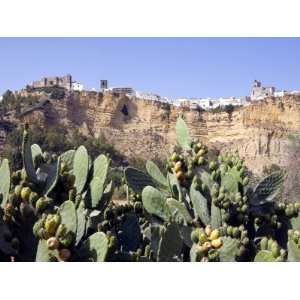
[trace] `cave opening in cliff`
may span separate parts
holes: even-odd
[[[127,106],[124,104],[122,109],[121,112],[122,112],[124,116],[128,116],[129,114]]]

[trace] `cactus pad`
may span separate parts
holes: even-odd
[[[103,186],[106,181],[107,176],[109,167],[109,161],[107,157],[105,155],[101,154],[95,160],[93,164],[93,176],[94,178],[97,177],[101,179],[102,184]]]
[[[60,155],[60,158],[61,162],[65,164],[66,168],[67,171],[71,171],[73,169],[73,165],[74,161],[75,150],[69,150]]]
[[[76,245],[78,245],[83,237],[85,232],[86,226],[86,220],[84,204],[85,203],[81,202],[80,203],[76,211],[77,218],[77,222],[76,239]]]
[[[254,189],[254,195],[251,199],[252,204],[255,205],[260,205],[272,200],[276,197],[282,186],[284,180],[285,174],[281,171],[277,171],[266,177],[261,181],[258,183]]]
[[[96,232],[87,239],[84,243],[81,249],[83,256],[95,262],[104,262],[107,256],[108,250],[108,239],[104,233],[102,232]]]
[[[157,182],[164,187],[168,187],[168,182],[166,178],[162,173],[158,167],[153,161],[149,160],[148,160],[146,164],[146,168],[149,175]]]
[[[185,223],[190,223],[192,220],[192,218],[189,212],[183,203],[172,198],[168,198],[170,199],[167,199],[167,204],[169,208],[170,212],[172,216],[177,215],[185,221]]]
[[[86,184],[89,170],[89,157],[86,149],[84,146],[80,146],[76,151],[74,157],[74,161],[73,172],[75,176],[75,184],[74,184],[77,190],[77,193],[81,193],[83,190]]]
[[[7,159],[3,159],[2,163],[1,161],[0,172],[0,179],[1,177],[0,184],[0,193],[1,193],[3,198],[2,201],[1,206],[4,207],[4,206],[7,201],[9,193],[10,187],[10,174],[9,163]]]
[[[135,193],[141,193],[146,186],[154,186],[154,184],[151,178],[146,174],[134,168],[128,167],[127,167],[124,172],[125,177],[128,185]]]
[[[176,224],[172,223],[168,225],[167,226],[165,232],[162,233],[162,235],[161,239],[159,243],[158,254],[158,261],[163,262],[168,262],[173,261],[174,257],[179,256],[183,245],[183,242],[181,238],[180,233]]]
[[[170,213],[166,203],[165,195],[158,190],[152,187],[152,186],[148,186],[143,189],[142,195],[142,199],[143,205],[145,209],[148,213],[156,216],[164,220],[167,220],[170,215]]]
[[[77,218],[75,206],[73,202],[69,200],[67,200],[60,206],[58,211],[60,216],[61,216],[61,224],[63,224],[66,226],[67,230],[68,231],[73,232],[71,233],[76,234],[77,228]]]
[[[228,237],[222,237],[223,245],[219,250],[219,253],[220,261],[225,262],[231,262],[235,261],[235,258],[238,251],[239,241],[236,239],[235,239]]]
[[[195,213],[205,225],[207,225],[211,222],[210,218],[208,204],[207,200],[197,189],[196,191],[195,187],[193,183],[190,188],[190,197]]]
[[[300,250],[298,246],[293,240],[289,240],[288,243],[288,261],[293,262],[300,262]]]
[[[119,237],[122,246],[122,250],[127,252],[132,251],[136,251],[138,248],[140,243],[141,233],[139,224],[138,219],[135,214],[127,214],[124,221],[121,225],[121,234]]]
[[[190,145],[191,139],[190,137],[188,128],[186,124],[182,118],[180,116],[177,120],[176,125],[176,135],[178,144],[185,150],[189,150],[191,149]]]
[[[254,262],[275,262],[275,260],[276,260],[272,254],[272,252],[267,250],[262,250],[260,251],[259,251],[256,255],[254,259]]]

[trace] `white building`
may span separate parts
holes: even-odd
[[[72,82],[72,90],[77,91],[83,91],[83,87],[84,88],[82,84],[78,82]]]
[[[283,90],[281,91],[275,91],[274,94],[275,97],[282,97],[287,94],[287,92]]]
[[[219,104],[221,107],[225,107],[226,105],[230,105],[237,106],[242,105],[242,102],[240,98],[230,97],[228,98],[219,98],[218,101],[219,99]]]
[[[146,92],[144,92],[136,91],[135,96],[138,98],[146,100],[155,101],[161,101],[162,99],[160,95],[152,93]]]

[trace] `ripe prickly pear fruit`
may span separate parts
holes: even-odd
[[[50,237],[47,241],[47,246],[49,250],[54,250],[58,248],[59,244],[59,242],[56,237]]]
[[[60,261],[65,262],[69,260],[71,256],[71,253],[69,249],[63,248],[65,249],[60,249],[58,255]]]
[[[174,168],[175,172],[179,172],[181,170],[182,166],[182,162],[181,161],[177,161],[175,164]]]
[[[180,180],[184,178],[184,173],[181,171],[180,171],[175,174],[177,179]]]
[[[21,196],[22,186],[20,185],[16,185],[14,191],[15,196],[19,198]]]
[[[200,245],[205,244],[203,243],[207,242],[207,237],[205,233],[204,232],[200,232],[199,237],[199,241]]]
[[[222,246],[223,242],[222,244],[222,240],[220,237],[211,241],[211,244],[213,248],[218,249]]]
[[[199,235],[200,237],[199,229],[196,229],[192,231],[191,234],[191,239],[194,243],[198,243],[199,241]]]
[[[54,236],[56,232],[58,226],[60,222],[60,219],[58,215],[48,215],[44,226],[45,230],[50,236]]]
[[[30,201],[29,200],[30,195],[31,191],[32,190],[28,187],[23,187],[21,191],[21,194],[20,195],[22,200],[26,202]]]
[[[214,240],[218,239],[220,237],[220,233],[218,229],[214,229],[211,233],[209,237],[209,238],[211,241]]]
[[[210,248],[211,250],[212,244],[210,242],[205,242],[203,245],[203,247],[206,253]]]

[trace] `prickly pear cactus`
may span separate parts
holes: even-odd
[[[0,179],[1,177],[0,184],[0,192],[2,196],[2,204],[0,200],[0,204],[3,208],[6,205],[8,198],[10,187],[10,174],[9,163],[7,159],[3,159],[1,163],[0,170]]]
[[[142,195],[142,199],[143,205],[145,209],[149,214],[154,215],[164,220],[168,220],[169,216],[170,218],[170,213],[167,205],[165,196],[163,193],[151,186],[148,186],[143,189]]]
[[[168,262],[173,261],[180,256],[181,251],[183,244],[180,233],[176,224],[172,223],[171,223],[166,226],[165,230],[162,231],[161,236],[158,247],[158,254],[157,254],[159,263],[160,262]]]
[[[74,184],[76,188],[78,193],[84,192],[83,191],[87,181],[89,169],[89,156],[85,147],[84,146],[80,146],[76,151],[74,157],[73,174],[74,172],[75,178],[75,182]]]
[[[107,236],[102,232],[96,232],[87,239],[84,243],[80,250],[83,253],[81,254],[89,260],[87,261],[100,262],[104,262],[106,259],[108,253],[109,243]]]
[[[27,130],[24,130],[23,137],[22,153],[23,159],[23,163],[26,173],[29,178],[30,181],[34,183],[38,183],[38,181],[36,173],[34,166],[32,151],[29,138],[29,134]]]
[[[189,131],[187,126],[183,119],[180,117],[179,117],[176,124],[176,131],[177,141],[180,146],[185,150],[190,150],[190,145],[191,139],[189,135]]]
[[[141,193],[146,186],[155,186],[151,178],[146,174],[134,168],[128,167],[127,167],[124,172],[124,175],[127,183],[130,188],[132,188],[133,191],[137,193]]]
[[[158,183],[162,186],[166,188],[168,188],[168,182],[166,178],[162,173],[156,164],[152,161],[148,160],[146,164],[146,168],[149,175]]]

